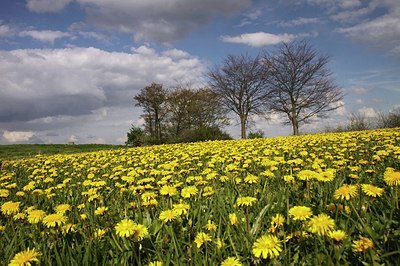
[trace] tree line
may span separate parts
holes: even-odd
[[[146,144],[195,141],[210,139],[224,139],[230,136],[220,128],[228,124],[228,114],[233,113],[240,122],[241,138],[248,138],[247,130],[252,115],[258,115],[267,119],[271,113],[281,114],[285,124],[292,125],[293,135],[298,135],[300,126],[317,118],[326,117],[329,112],[340,107],[343,96],[342,90],[335,84],[332,74],[328,69],[329,57],[318,53],[313,46],[304,40],[300,41],[283,42],[271,53],[264,50],[254,57],[247,54],[233,55],[228,55],[220,65],[216,65],[206,73],[207,85],[200,89],[194,89],[189,86],[170,89],[165,89],[162,84],[154,83],[144,88],[134,98],[136,105],[143,108],[144,129],[133,126],[128,134],[127,144],[136,146]]]

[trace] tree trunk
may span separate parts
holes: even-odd
[[[292,119],[293,135],[297,136],[298,134],[299,136],[299,127],[297,119],[297,117],[293,117]]]
[[[246,139],[246,118],[243,116],[240,117],[241,131],[241,137],[242,139]]]

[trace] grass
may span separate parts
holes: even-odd
[[[96,151],[103,150],[109,150],[123,148],[126,146],[118,145],[94,144],[83,144],[79,145],[63,144],[15,144],[13,145],[0,145],[0,160],[9,160],[23,158],[33,157],[37,155],[44,155],[67,154]]]

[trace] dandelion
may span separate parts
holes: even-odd
[[[206,233],[201,232],[197,234],[194,241],[196,244],[198,249],[199,248],[203,245],[203,244],[211,241],[211,236]]]
[[[217,230],[217,226],[210,220],[209,219],[207,223],[204,227],[209,231],[215,231]]]
[[[400,171],[395,171],[393,168],[389,167],[388,167],[384,173],[384,181],[390,186],[396,186],[400,185]]]
[[[99,239],[103,238],[106,233],[106,230],[102,229],[97,229],[94,233],[94,237]]]
[[[15,220],[21,220],[25,218],[26,217],[25,213],[18,213],[14,215],[13,218]]]
[[[334,192],[334,198],[337,199],[345,200],[349,200],[357,195],[359,193],[357,192],[358,188],[357,185],[353,185],[345,184],[340,187]]]
[[[225,244],[219,237],[215,242],[216,245],[218,250],[219,250],[223,247],[224,247]]]
[[[28,248],[27,250],[23,251],[20,252],[15,255],[11,261],[10,260],[9,266],[30,266],[32,262],[36,262],[40,263],[39,262],[38,256],[39,257],[42,255],[40,253],[35,250],[35,248],[31,249]]]
[[[67,224],[66,224],[62,227],[62,231],[64,235],[69,233],[71,232],[75,232],[76,230],[76,225],[69,223]]]
[[[117,235],[121,236],[122,237],[129,237],[133,235],[134,235],[136,227],[137,224],[133,221],[129,219],[124,219],[118,223],[115,227],[115,228]]]
[[[285,221],[285,220],[284,216],[278,213],[272,219],[270,228],[267,230],[271,233],[275,233],[276,229],[283,226]]]
[[[335,224],[334,225],[334,220],[327,215],[323,213],[322,213],[317,216],[312,217],[309,221],[308,226],[309,231],[313,233],[321,236],[325,235],[333,229]]]
[[[238,225],[239,221],[237,216],[236,213],[232,213],[227,216],[229,216],[230,224],[236,226]]]
[[[193,186],[190,186],[183,188],[181,192],[182,197],[186,198],[190,198],[190,197],[195,195],[199,192],[198,191],[197,187]]]
[[[63,214],[62,215],[66,213],[66,212],[71,210],[71,205],[67,204],[59,204],[61,205],[57,205],[55,209],[55,212],[59,214]]]
[[[361,187],[363,192],[367,195],[373,197],[379,197],[383,194],[384,190],[385,189],[380,188],[370,184],[362,184]]]
[[[272,235],[267,234],[257,239],[255,243],[253,244],[252,251],[253,255],[257,258],[261,257],[265,259],[270,258],[274,258],[279,256],[279,254],[282,250],[281,244],[280,240],[276,237]]]
[[[244,180],[246,183],[250,184],[257,183],[259,179],[257,176],[250,174],[249,175],[248,174]]]
[[[235,257],[230,257],[226,258],[223,262],[222,260],[221,266],[242,266],[242,265],[239,259]]]
[[[0,198],[5,198],[9,196],[9,194],[10,194],[8,189],[0,189]]]
[[[108,209],[108,207],[105,207],[104,206],[100,207],[96,208],[96,209],[94,213],[96,215],[103,215]]]
[[[160,194],[163,195],[173,196],[178,194],[178,192],[176,188],[177,187],[165,185],[160,189]]]
[[[173,204],[173,208],[174,212],[175,212],[179,215],[183,215],[182,214],[186,215],[190,207],[190,205],[185,203],[182,203],[182,202],[178,204]]]
[[[306,220],[312,216],[312,212],[310,208],[305,206],[295,206],[289,209],[289,216],[293,217],[293,220],[299,220],[303,221]]]
[[[294,177],[291,175],[284,175],[284,180],[286,183],[290,183],[294,182]]]
[[[9,202],[5,202],[1,207],[1,212],[5,215],[13,215],[19,212],[19,208],[20,202],[19,202],[7,201]]]
[[[353,246],[353,252],[364,252],[370,249],[373,249],[374,247],[374,245],[371,239],[364,237],[360,236],[359,239],[360,240],[354,240],[353,243],[352,248]]]
[[[301,170],[297,175],[297,176],[299,179],[300,180],[306,181],[314,179],[318,179],[319,178],[319,174],[317,172],[310,170]]]
[[[159,219],[165,223],[175,220],[179,215],[176,211],[169,209],[171,210],[166,210],[161,212],[159,216]]]
[[[237,206],[252,206],[257,200],[256,198],[252,197],[239,197],[236,202]]]
[[[44,217],[43,216],[42,222],[45,226],[49,228],[52,227],[59,226],[65,223],[66,221],[66,217],[63,215],[59,213],[54,213],[56,214],[51,214]]]
[[[328,235],[330,238],[338,242],[339,242],[345,239],[347,235],[346,234],[344,231],[340,230],[333,230],[335,231],[331,231]]]
[[[333,169],[329,169],[321,173],[317,176],[317,180],[320,181],[324,182],[328,182],[333,180],[335,176],[335,170]]]

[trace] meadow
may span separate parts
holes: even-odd
[[[163,145],[72,154],[43,155],[15,160],[4,160],[0,176],[0,260],[5,265],[70,265],[312,265],[398,265],[400,258],[399,196],[400,176],[400,129],[396,128],[355,132],[246,140],[218,141],[184,144]]]

